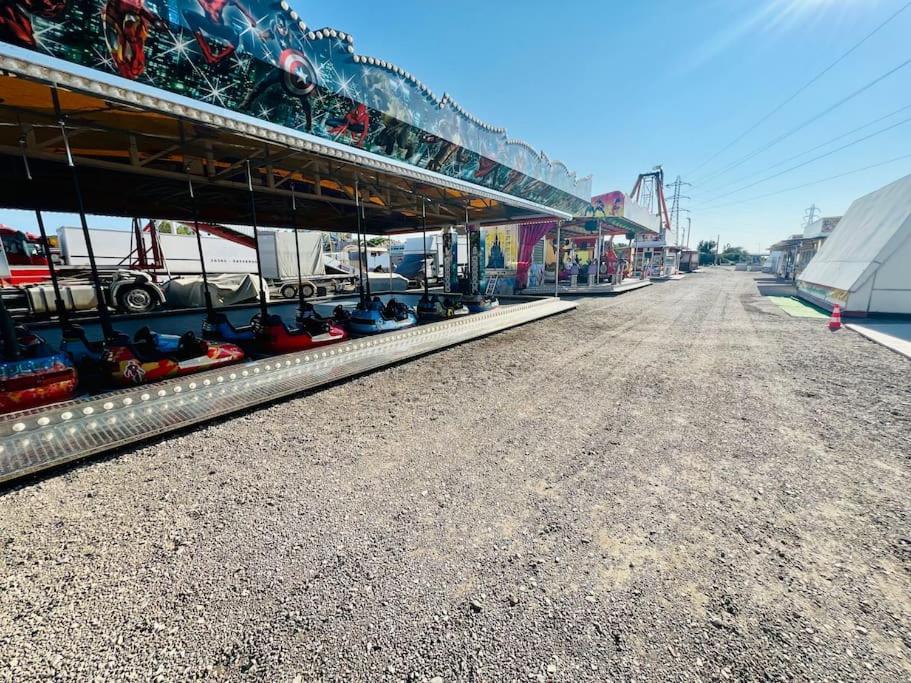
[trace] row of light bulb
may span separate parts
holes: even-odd
[[[439,100],[433,91],[411,73],[387,61],[372,57],[354,54],[353,37],[349,34],[329,28],[308,32],[305,23],[299,19],[297,12],[291,8],[286,0],[282,0],[281,5],[282,9],[287,12],[292,20],[296,22],[309,40],[320,40],[324,38],[339,39],[348,43],[348,52],[353,54],[353,62],[367,64],[388,70],[409,81],[413,84],[425,95],[438,102],[439,108],[444,108],[447,104],[458,113],[475,125],[483,129],[496,134],[503,134],[507,132],[505,128],[493,126],[479,119],[465,110],[446,92]],[[552,165],[549,159],[543,152],[539,152],[527,142],[519,140],[515,141],[508,140],[506,144],[516,144],[526,147],[548,165]],[[559,165],[563,167],[575,182],[576,173],[570,171],[562,162],[554,162],[553,165]]]
[[[370,340],[348,344],[338,350],[338,355],[388,344],[392,342],[442,331],[504,314],[504,309],[498,309],[463,319],[434,324],[421,329],[414,329],[388,335],[382,340]],[[243,384],[230,387],[234,393],[250,387],[251,375],[259,375],[261,368],[256,367],[217,376],[214,380],[207,378],[187,383],[187,388],[191,390],[221,385],[227,381],[246,380]],[[300,357],[264,365],[263,370],[286,370],[291,367],[296,367],[296,374],[303,373]],[[305,361],[319,361],[337,355],[334,349],[303,356]],[[188,402],[197,403],[201,398],[197,395],[185,399],[180,397],[175,405],[180,408]],[[92,419],[80,426],[84,429],[93,430],[100,426],[97,419]],[[41,435],[41,439],[48,443],[56,439],[55,431],[47,431]],[[87,419],[96,412],[94,406],[87,406],[80,411]],[[535,304],[526,303],[510,306],[509,310],[516,311],[526,309]],[[72,411],[61,413],[61,421],[65,423],[76,417]],[[26,435],[18,444],[23,450],[29,447],[33,441]],[[111,415],[103,421],[112,428],[118,421],[117,415]],[[75,435],[79,429],[71,424],[63,430],[69,436]],[[121,402],[125,408],[134,405],[133,397],[124,397]],[[148,401],[153,397],[148,391],[137,397],[142,402]],[[38,426],[47,426],[51,420],[44,416],[37,420]],[[14,432],[23,432],[27,426],[20,422],[13,426]],[[105,411],[114,410],[115,404],[108,400],[102,407]],[[140,412],[150,417],[156,410],[150,406]],[[184,390],[181,384],[172,388],[173,394],[178,395]],[[168,395],[167,390],[162,388],[155,394],[162,399]],[[215,392],[210,389],[203,398],[215,399]],[[135,408],[126,414],[127,418],[134,419],[137,415]],[[170,407],[169,402],[156,407],[160,411],[165,411]],[[217,395],[224,396],[228,388],[222,385]],[[282,380],[290,375],[288,371],[274,377]],[[0,457],[7,448],[0,442]]]
[[[439,184],[439,177],[411,166],[396,165],[304,139],[295,135],[286,134],[255,124],[249,123],[167,100],[43,66],[17,58],[0,56],[0,67],[40,80],[99,94],[153,110],[159,110],[184,118],[196,120],[206,124],[258,137],[277,144],[300,149],[362,165],[369,165],[377,170],[406,177],[421,182]],[[455,189],[495,201],[501,201],[499,197],[487,191],[482,187],[453,178],[446,177],[449,184]]]

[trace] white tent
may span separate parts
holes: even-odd
[[[847,313],[861,314],[878,313],[911,314],[911,174],[855,201],[797,280],[798,296],[830,309],[837,304]]]

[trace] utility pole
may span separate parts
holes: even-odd
[[[687,249],[689,249],[690,241],[691,224],[692,222],[691,217],[687,216],[687,224],[686,241],[685,245]]]
[[[803,227],[806,227],[816,221],[820,214],[821,214],[821,210],[813,203],[809,208],[805,210],[804,218]]]
[[[681,242],[681,237],[679,220],[681,208],[680,204],[682,199],[692,199],[688,196],[682,195],[681,191],[683,187],[690,187],[693,185],[682,180],[681,176],[678,175],[672,184],[665,186],[669,189],[673,189],[672,205],[671,210],[671,217],[674,223],[676,239],[675,244],[680,246]]]
[[[716,243],[716,250],[715,265],[718,266],[720,261],[720,235],[719,233]]]

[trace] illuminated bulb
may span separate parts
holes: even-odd
[[[103,408],[106,410],[110,410],[114,408],[114,404],[111,402],[107,402],[103,404]]]
[[[84,408],[83,411],[82,411],[84,415],[90,415],[94,412],[94,408],[90,406]]]
[[[203,385],[206,386],[210,386],[211,384],[211,380],[207,379],[206,378],[203,382]]]
[[[26,427],[25,423],[16,423],[13,427],[13,431],[15,432],[19,432],[23,431]]]
[[[40,426],[45,426],[50,423],[50,419],[46,417],[42,417],[37,420],[37,424]]]
[[[141,395],[140,398],[142,401],[147,401],[150,399],[150,395],[147,393],[145,393]]]
[[[73,415],[73,413],[68,411],[66,412],[65,412],[61,415],[61,419],[65,421],[68,420],[72,419]]]
[[[192,381],[189,385],[189,389],[191,390],[195,390],[197,387],[198,386],[197,383],[193,382]]]
[[[237,378],[237,374],[236,373],[232,373],[228,376],[231,380],[235,380]]]
[[[133,403],[133,399],[128,397],[129,398],[124,398],[122,402],[124,406],[128,406],[132,404]]]
[[[54,439],[55,437],[54,432],[50,432],[46,434],[45,433],[44,438],[46,441],[50,441]]]
[[[219,383],[223,383],[224,381],[224,377],[222,376],[218,376],[216,380]]]
[[[30,441],[27,437],[20,442],[22,447],[26,447],[30,445]]]
[[[174,393],[180,393],[182,392],[182,388],[181,386],[177,386],[173,388]]]
[[[167,394],[166,390],[162,389],[157,392],[157,396],[160,397],[165,397]]]

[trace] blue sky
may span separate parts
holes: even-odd
[[[291,0],[310,27],[331,26],[353,34],[358,53],[380,57],[408,69],[438,93],[447,91],[468,111],[543,150],[582,175],[594,174],[594,192],[631,188],[637,174],[662,163],[670,181],[679,173],[691,182],[692,242],[721,234],[722,243],[730,242],[754,250],[798,230],[805,208],[814,202],[826,216],[842,214],[851,200],[911,172],[910,158],[788,192],[780,191],[911,154],[911,107],[849,135],[844,134],[911,104],[911,63],[777,144],[772,142],[910,58],[911,11],[910,7],[807,90],[724,153],[708,161],[905,4],[908,0],[653,0],[617,2],[610,0],[461,0],[444,3],[410,0],[381,3],[361,1],[305,3]],[[894,124],[893,129],[748,189],[734,191]],[[0,211],[0,221],[30,228],[34,219],[20,212]],[[54,215],[50,225],[75,221]]]

